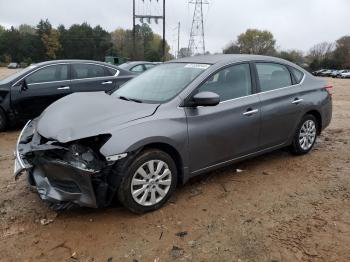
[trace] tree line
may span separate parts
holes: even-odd
[[[135,60],[162,61],[162,41],[161,36],[153,32],[147,24],[136,25],[135,31],[136,39],[136,47],[134,53],[133,42],[133,30],[119,28],[110,33],[99,26],[92,27],[87,23],[75,24],[67,28],[63,25],[54,28],[48,20],[41,20],[36,26],[22,24],[17,28],[13,27],[6,29],[0,25],[0,62],[4,63],[15,62],[22,62],[26,64],[55,59],[90,59],[103,61],[106,56],[117,56]],[[345,36],[332,43],[325,42],[317,44],[305,53],[299,50],[278,50],[275,39],[272,33],[266,30],[248,29],[247,31],[239,35],[236,40],[231,42],[223,49],[223,53],[230,54],[237,54],[241,53],[250,54],[270,55],[280,57],[312,70],[323,68],[332,68],[337,69],[350,68],[350,36]],[[181,48],[179,57],[194,55],[186,48]],[[169,46],[166,42],[166,61],[172,58]]]
[[[0,62],[6,63],[13,62],[23,62],[27,64],[55,59],[90,59],[103,61],[106,56],[118,56],[136,60],[159,61],[163,60],[162,53],[162,40],[160,36],[152,31],[152,29],[146,24],[138,25],[135,27],[136,37],[136,52],[133,53],[133,30],[116,29],[113,33],[105,30],[100,26],[91,27],[88,23],[75,24],[67,28],[63,25],[54,28],[48,20],[41,20],[35,27],[27,24],[22,24],[17,28],[13,27],[6,29],[0,25]],[[166,60],[171,58],[169,45],[166,43]]]
[[[230,54],[252,54],[276,56],[293,62],[311,70],[316,70],[322,68],[339,69],[350,68],[350,36],[344,36],[333,43],[327,42],[320,43],[315,45],[306,53],[299,50],[277,50],[276,41],[272,33],[266,30],[248,29],[247,31],[239,35],[236,40],[230,43],[223,49],[223,53]]]

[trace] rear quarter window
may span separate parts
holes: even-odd
[[[113,69],[108,67],[103,68],[105,69],[105,75],[108,76],[112,76],[117,75],[115,74],[119,71],[117,69]]]
[[[304,73],[301,71],[293,67],[289,68],[291,69],[292,73],[293,74],[297,84],[299,84],[302,80],[304,76]]]

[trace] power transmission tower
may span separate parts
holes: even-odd
[[[189,41],[188,50],[191,55],[200,54],[205,54],[205,41],[204,28],[203,9],[203,5],[206,5],[210,3],[206,0],[190,0],[189,3],[194,5],[194,10],[191,29],[190,37]]]
[[[146,21],[146,23],[151,24],[152,19],[154,20],[156,24],[158,24],[158,20],[162,20],[163,22],[163,33],[162,46],[163,60],[165,60],[166,51],[165,49],[166,45],[165,34],[165,0],[161,1],[163,2],[162,9],[162,15],[161,15],[156,11],[152,9],[158,9],[153,6],[152,5],[152,0],[149,0],[149,3],[145,3],[145,0],[133,0],[133,55],[135,59],[136,49],[136,28],[135,30],[136,23],[136,19],[140,19],[140,22],[143,23]],[[138,1],[138,6],[142,6],[143,8],[142,10],[137,13],[136,8],[136,1]],[[159,0],[153,0],[153,2],[158,2],[154,4],[159,4]]]

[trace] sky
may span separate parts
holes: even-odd
[[[254,28],[271,31],[277,41],[277,47],[281,50],[297,49],[306,52],[315,44],[325,41],[332,42],[345,35],[350,35],[350,0],[246,0],[242,1],[230,0],[209,0],[209,5],[204,6],[205,36],[206,50],[213,53],[221,52],[223,48],[236,39],[239,34],[250,28]],[[117,28],[132,29],[132,0],[7,0],[0,0],[0,24],[6,27],[17,26],[23,23],[35,25],[42,19],[48,19],[55,27],[62,23],[67,27],[75,23],[88,22],[91,26],[100,25],[110,32]],[[166,0],[166,38],[173,51],[176,49],[177,33],[177,23],[181,22],[180,44],[183,48],[188,46],[189,37],[193,12],[193,7],[188,0]],[[154,2],[153,7],[137,5],[136,9],[139,14],[149,9],[155,15],[161,12],[161,1],[158,6],[155,0],[143,0],[147,5],[150,1]],[[150,25],[154,31],[162,33],[161,21],[157,26],[154,22]],[[135,0],[141,4],[142,0]]]

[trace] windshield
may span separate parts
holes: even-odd
[[[22,75],[23,75],[31,70],[37,66],[29,66],[25,68],[24,69],[17,72],[1,80],[0,79],[0,84],[3,84],[8,83],[14,80],[18,77]]]
[[[142,102],[157,103],[161,103],[169,100],[176,96],[181,91],[198,76],[207,69],[211,65],[203,64],[179,63],[170,63],[166,64],[163,64],[156,67],[131,80],[122,86],[122,87],[112,94],[113,96],[124,99]]]

